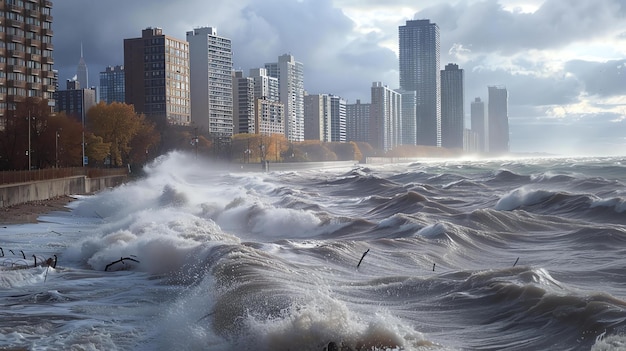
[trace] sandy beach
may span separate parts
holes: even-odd
[[[67,195],[55,198],[41,201],[37,201],[23,204],[0,208],[0,225],[17,224],[36,223],[38,222],[37,218],[42,215],[54,211],[69,211],[66,205],[75,199]]]

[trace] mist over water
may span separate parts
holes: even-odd
[[[623,271],[626,264],[626,159],[618,157],[592,158],[532,158],[503,160],[422,160],[414,163],[262,172],[241,172],[175,151],[144,168],[145,177],[95,195],[80,197],[69,205],[72,211],[43,215],[41,223],[0,227],[0,241],[6,256],[0,258],[0,300],[5,307],[0,313],[0,348],[124,350],[322,350],[332,341],[352,349],[437,350],[621,350],[626,344],[626,287]],[[57,267],[32,267],[32,254],[43,259],[58,255]]]

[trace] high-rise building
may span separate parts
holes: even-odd
[[[192,79],[191,84],[191,116],[194,124],[211,135],[219,137],[228,137],[233,135],[233,79],[232,44],[230,39],[218,35],[215,27],[201,27],[185,33],[189,44],[189,54]]]
[[[358,98],[355,104],[346,104],[347,137],[347,141],[370,142],[370,116],[371,104],[367,103],[362,103]]]
[[[304,136],[304,140],[317,140],[327,142],[331,140],[331,123],[330,119],[331,113],[331,101],[329,95],[325,94],[316,94],[310,95],[306,94],[304,98],[305,105]]]
[[[266,68],[254,68],[249,70],[249,75],[254,81],[254,94],[255,98],[260,98],[276,102],[280,102],[280,96],[279,83],[278,78],[268,75]]]
[[[76,75],[76,79],[78,82],[80,87],[83,88],[89,88],[88,71],[88,69],[86,63],[84,59],[83,50],[83,46],[81,42],[81,54],[77,68]]]
[[[284,105],[285,111],[285,130],[286,136],[289,141],[300,141],[304,140],[304,79],[303,64],[295,60],[294,56],[287,54],[278,57],[278,62],[274,63],[266,63],[265,66],[269,76],[277,78],[279,82],[280,100]]]
[[[255,115],[254,90],[255,86],[253,77],[245,77],[242,71],[235,71],[233,74],[233,105],[234,127],[234,134],[255,134],[256,132]]]
[[[6,128],[6,118],[12,118],[17,105],[28,97],[38,97],[52,101],[57,82],[53,71],[52,18],[51,13],[52,1],[46,0],[32,0],[28,1],[0,1],[0,68],[0,130]]]
[[[276,134],[285,134],[284,119],[285,117],[284,106],[278,99],[278,81],[276,78],[267,76],[265,68],[258,68],[256,69],[250,69],[250,77],[244,77],[243,72],[237,71],[234,73],[233,86],[234,114],[235,118],[235,132],[240,133],[269,135]]]
[[[346,119],[346,101],[339,96],[333,95],[329,95],[331,106],[330,120],[331,128],[331,135],[330,142],[347,142]]]
[[[169,125],[187,125],[191,124],[190,109],[189,48],[187,42],[163,34],[162,28],[147,28],[142,31],[142,36],[138,38],[124,39],[125,94],[125,103],[134,105],[136,113],[142,113],[155,122],[159,128]]]
[[[486,151],[485,148],[486,133],[485,130],[485,107],[484,103],[480,97],[476,97],[474,101],[471,104],[471,129],[477,136],[477,151],[482,152]]]
[[[399,140],[399,144],[404,145],[417,145],[416,110],[416,91],[406,91],[399,89],[397,91],[401,96],[402,105],[401,118],[401,132]]]
[[[81,87],[79,82],[75,80],[66,80],[66,90],[59,90],[54,93],[55,103],[56,101],[55,108],[57,112],[63,112],[67,115],[74,118],[85,126],[87,112],[92,107],[96,105],[96,92],[94,88],[86,89]]]
[[[124,66],[118,65],[106,67],[105,71],[100,72],[99,99],[108,104],[115,102],[125,103],[125,77]]]
[[[380,82],[374,82],[371,88],[370,133],[370,137],[369,141],[372,147],[386,151],[393,149],[398,145],[401,131],[400,127],[401,109],[401,95]]]
[[[441,146],[440,77],[440,35],[438,25],[427,20],[408,20],[404,26],[399,26],[399,59],[400,89],[407,91],[416,91],[417,145]]]
[[[464,70],[459,68],[457,64],[450,63],[446,65],[444,70],[441,70],[441,146],[446,148],[463,149],[464,127]]]
[[[490,153],[509,153],[509,133],[508,110],[508,93],[506,87],[490,86],[488,88],[488,109],[487,126],[488,134],[487,151]]]

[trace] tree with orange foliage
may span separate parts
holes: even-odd
[[[101,137],[103,143],[110,143],[108,155],[112,166],[122,166],[131,163],[147,161],[149,150],[155,150],[160,140],[160,136],[156,131],[154,124],[147,120],[143,114],[137,114],[132,105],[116,102],[109,104],[101,102],[87,111],[87,129],[95,135]]]

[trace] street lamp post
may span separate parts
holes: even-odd
[[[28,158],[28,169],[30,172],[31,168],[31,114],[29,109],[27,122],[28,126],[28,148],[27,152]]]
[[[58,168],[58,140],[60,136],[60,134],[59,130],[56,131],[55,140],[55,168]]]

